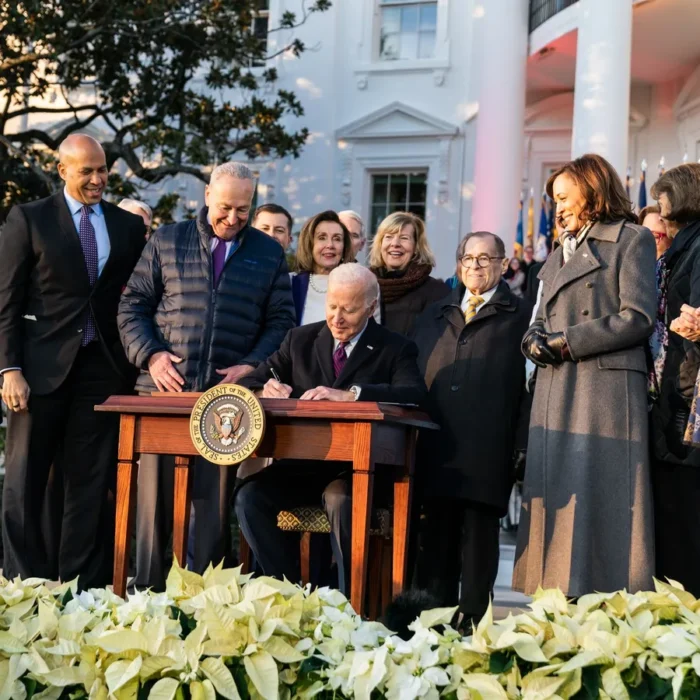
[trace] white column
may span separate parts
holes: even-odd
[[[579,0],[579,21],[576,64],[572,152],[574,158],[589,152],[597,153],[609,160],[623,179],[628,165],[627,158],[629,131],[629,113],[631,70],[632,18],[632,0]]]
[[[486,230],[498,234],[504,241],[508,252],[512,251],[515,235],[520,194],[522,185],[522,171],[528,37],[529,0],[489,0],[481,3],[483,17],[473,20],[478,23],[476,30],[482,32],[481,42],[483,47],[477,68],[481,78],[475,152],[474,180],[475,188],[472,212],[472,230]]]

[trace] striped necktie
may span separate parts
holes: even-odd
[[[472,321],[475,316],[477,312],[477,308],[485,301],[481,296],[471,296],[468,300],[466,309],[465,314],[465,321],[467,324]]]

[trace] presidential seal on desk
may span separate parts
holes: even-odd
[[[190,434],[194,445],[199,454],[211,462],[222,465],[230,465],[239,463],[252,456],[262,440],[265,428],[265,413],[259,400],[249,389],[233,384],[220,384],[203,393],[197,401],[192,411],[190,421]]]

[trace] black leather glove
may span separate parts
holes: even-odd
[[[571,357],[567,341],[564,333],[560,332],[552,333],[547,336],[547,345],[553,354],[556,360],[556,364],[560,364],[571,359]]]
[[[549,365],[556,363],[556,356],[548,346],[547,340],[548,336],[541,325],[533,325],[524,336],[521,347],[524,355],[534,363],[538,367],[543,368]]]

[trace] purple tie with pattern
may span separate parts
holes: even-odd
[[[94,287],[98,277],[98,251],[95,231],[90,219],[90,214],[94,212],[91,207],[84,205],[81,209],[81,216],[79,224],[79,236],[81,245],[83,252],[88,275],[90,287]],[[96,326],[91,310],[88,308],[81,345],[86,346],[96,338]]]
[[[224,240],[218,238],[218,242],[212,253],[213,280],[215,288],[217,286],[226,260],[226,245]]]
[[[333,354],[333,366],[335,378],[337,379],[346,363],[347,359],[347,356],[345,348],[349,344],[345,342],[340,342],[337,348]]]

